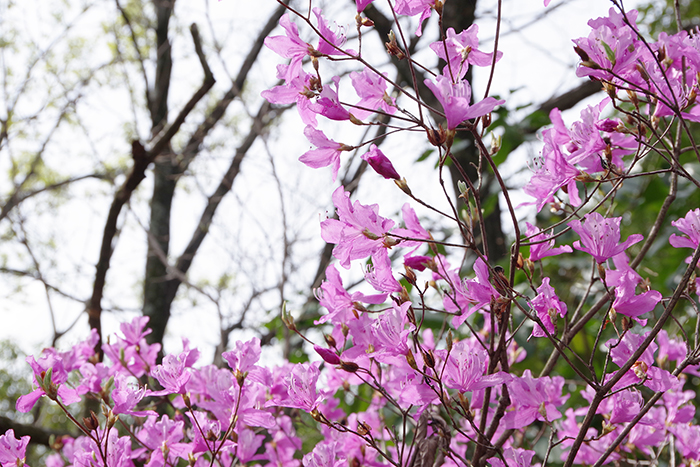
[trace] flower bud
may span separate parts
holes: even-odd
[[[374,171],[386,179],[402,180],[400,176],[393,166],[391,162],[379,149],[376,145],[372,144],[370,147],[370,151],[362,156],[360,157],[364,160],[371,166]]]
[[[330,350],[319,346],[314,344],[314,349],[322,358],[326,363],[333,365],[337,365],[341,363],[340,359],[337,354]]]
[[[359,365],[353,362],[345,361],[340,360],[340,368],[347,372],[354,373],[359,369]]]

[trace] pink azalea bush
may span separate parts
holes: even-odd
[[[549,205],[563,220],[544,230],[526,222],[520,230],[507,187],[500,182],[517,235],[505,268],[493,264],[475,239],[483,221],[478,186],[461,182],[467,217],[441,213],[460,231],[460,243],[442,241],[422,224],[411,204],[419,202],[392,163],[399,155],[383,153],[372,139],[352,146],[330,140],[319,128],[320,122],[369,126],[375,117],[400,116],[406,128],[423,131],[444,164],[459,132],[472,134],[483,165],[498,169],[483,139],[494,109],[505,102],[490,96],[473,101],[471,84],[464,79],[469,66],[489,67],[504,57],[500,51],[480,51],[477,26],[458,32],[450,29],[430,49],[447,64],[424,82],[442,108],[424,106],[418,117],[403,107],[407,92],[347,45],[346,36],[316,8],[304,13],[290,8],[279,22],[285,34],[268,38],[265,44],[287,62],[276,68],[282,84],[262,93],[271,104],[296,104],[312,148],[299,159],[313,169],[328,167],[335,182],[345,152],[359,149],[363,158],[382,178],[394,181],[407,201],[402,208],[403,222],[387,217],[381,206],[364,204],[339,185],[331,195],[337,213],[321,222],[322,238],[334,246],[333,255],[342,269],[360,268],[370,293],[348,290],[335,263],[326,268],[326,280],[315,293],[324,311],[316,322],[326,342],[311,342],[317,361],[272,367],[261,364],[260,339],[236,342],[223,356],[229,368],[196,365],[200,353],[183,342],[183,352],[156,360],[161,346],[147,344],[147,317],[121,325],[121,334],[102,344],[105,361],[96,359],[97,334],[64,354],[48,348],[38,358],[28,357],[36,389],[18,400],[17,411],[28,412],[42,396],[56,403],[80,429],[81,436],[64,439],[46,461],[52,467],[217,466],[251,465],[302,466],[456,466],[607,465],[625,460],[651,462],[662,457],[697,466],[700,429],[695,423],[694,392],[685,388],[689,375],[699,375],[700,349],[666,325],[684,302],[697,310],[694,270],[700,256],[700,209],[671,222],[680,234],[659,237],[664,217],[648,232],[622,235],[623,219],[609,200],[627,178],[657,175],[639,172],[640,161],[659,140],[660,122],[700,122],[700,108],[695,101],[700,73],[699,33],[661,34],[657,41],[644,40],[636,25],[637,12],[612,9],[607,17],[590,20],[590,36],[573,41],[581,61],[576,73],[603,83],[608,97],[582,111],[581,119],[567,128],[557,108],[549,114],[553,125],[542,132],[543,149],[524,188],[539,212]],[[647,253],[652,243],[693,250],[669,294],[663,295],[652,277],[642,277],[635,254]],[[593,271],[588,300],[565,303],[565,292],[535,267],[564,258],[588,258]],[[28,440],[10,430],[0,436],[1,467],[24,465]],[[418,17],[418,33],[429,16],[442,14],[442,1],[397,0],[393,6],[395,14]],[[68,408],[90,396],[102,403],[102,412],[77,421]],[[324,59],[340,59],[357,63],[360,68],[344,77],[325,75]],[[320,434],[320,441],[304,450],[297,428],[301,412]],[[569,345],[585,326],[597,332],[590,358]],[[547,341],[552,354],[528,356],[524,347],[531,339]],[[674,177],[692,178],[691,172],[679,169],[678,154],[667,151],[664,156]],[[368,25],[360,14],[372,0],[356,1],[358,32]],[[575,381],[553,373],[558,359],[563,360]],[[386,49],[398,58],[406,48],[392,37]],[[302,39],[299,26],[320,35],[311,44]],[[606,107],[626,115],[624,119],[600,117]],[[443,319],[439,332],[426,324],[436,314]],[[282,316],[290,330],[299,332],[290,313]],[[340,97],[353,89],[357,96],[346,102]],[[537,372],[526,365],[538,359]]]

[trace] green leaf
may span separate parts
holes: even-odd
[[[601,41],[602,44],[606,52],[607,57],[611,63],[613,67],[616,63],[616,57],[614,52],[610,47],[608,44],[603,41]]]

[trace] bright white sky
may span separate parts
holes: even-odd
[[[497,66],[492,92],[507,100],[506,105],[512,109],[530,102],[539,103],[576,85],[574,70],[577,59],[570,40],[588,34],[587,19],[606,15],[611,5],[607,0],[555,1],[545,10],[541,0],[504,0],[501,46],[504,56]],[[270,183],[270,163],[263,145],[256,146],[259,157],[245,163],[245,183],[237,183],[235,194],[218,211],[222,227],[210,236],[191,274],[191,281],[202,284],[222,273],[275,274],[274,270],[249,264],[250,257],[238,256],[230,242],[250,248],[275,241],[275,233],[265,234],[277,221],[279,198],[275,184]],[[329,206],[332,186],[329,169],[311,170],[296,161],[309,145],[300,135],[303,128],[297,116],[290,111],[268,142],[294,214],[305,242],[298,254],[309,259],[312,271],[300,271],[300,282],[309,282],[317,264],[314,253],[320,246],[318,220]],[[257,34],[261,21],[275,5],[273,0],[242,1],[238,0],[178,0],[173,27],[185,29],[194,20],[211,47],[211,30],[217,31],[224,62],[207,50],[219,90],[226,89],[226,75],[235,73],[250,40]],[[61,223],[74,228],[61,231],[56,263],[79,264],[74,271],[63,271],[63,286],[87,299],[107,208],[81,202],[86,198],[79,198],[61,208]],[[145,246],[142,225],[148,219],[145,203],[134,203],[115,253],[107,303],[114,303],[131,312],[103,314],[105,333],[117,331],[119,322],[138,312]],[[43,287],[39,283],[23,281],[23,290],[13,293],[14,284],[10,280],[0,287],[0,338],[11,338],[29,353],[49,344],[51,329]],[[114,154],[124,147],[124,122],[133,122],[127,95],[109,90],[91,96],[84,122],[101,155]],[[166,345],[173,352],[180,348],[178,336],[186,336],[204,351],[203,363],[210,363],[214,345],[218,342],[218,322],[214,307],[200,296],[197,303],[181,302],[175,308]],[[24,0],[13,9],[13,18],[0,18],[0,29],[9,24],[45,45],[56,36],[42,26],[51,23],[52,8],[40,0]],[[173,96],[171,108],[175,114],[201,80],[201,72],[192,57],[191,44],[176,44]],[[388,141],[383,150],[392,159],[398,171],[414,186],[420,187],[426,167],[412,164],[425,146],[420,138],[403,137]],[[203,204],[202,198],[181,196],[176,199],[176,213],[173,226],[173,251],[178,252],[184,247]],[[210,192],[221,168],[227,166],[230,153],[211,149],[196,168],[197,177],[185,182],[191,192]],[[393,185],[377,178],[366,179],[357,196],[365,204],[382,201],[382,214],[388,215],[403,203]],[[102,10],[95,9],[78,20],[75,30],[85,35],[94,32],[94,61],[110,56],[99,25],[108,16],[114,14],[112,4]],[[481,49],[491,49],[494,32],[495,1],[479,0]],[[266,53],[263,64],[253,72],[254,86],[245,91],[253,96],[274,83],[275,55]],[[60,330],[76,319],[87,322],[76,303],[58,300],[55,304]],[[513,173],[539,150],[536,144],[523,146],[514,158]],[[73,142],[74,134],[59,135],[67,151],[91,152],[88,142]],[[345,126],[321,125],[330,137],[353,144]],[[144,142],[148,136],[145,115],[139,114],[135,128]],[[86,334],[87,325],[81,323],[73,334],[61,342],[64,346]],[[483,94],[486,72],[476,72],[474,92]],[[244,115],[255,111],[259,103],[252,99],[249,110],[235,105],[230,114]],[[420,194],[429,201],[443,203],[433,187]],[[104,190],[104,185],[85,183],[83,196],[88,197],[96,190]],[[151,192],[148,179],[137,194],[137,200],[145,201]],[[274,258],[278,245],[261,248],[260,258]],[[237,310],[235,290],[223,302],[225,309]],[[74,157],[74,165],[86,163],[86,171],[95,160]],[[223,143],[232,135],[215,133],[212,138]],[[0,169],[7,170],[6,155],[0,154]],[[569,122],[577,117],[580,108],[565,115]],[[0,0],[0,13],[7,10],[7,0]],[[301,301],[304,297],[292,297],[292,309]],[[426,63],[433,63],[429,54],[424,54]],[[28,108],[37,104],[27,99]],[[385,201],[396,199],[394,207]],[[59,49],[66,46],[60,38]]]

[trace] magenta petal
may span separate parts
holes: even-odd
[[[45,394],[43,390],[39,389],[35,389],[35,390],[28,394],[19,397],[16,404],[16,408],[19,412],[26,413],[32,410],[32,409],[41,396]]]
[[[76,390],[63,385],[58,388],[58,395],[60,396],[61,400],[64,404],[68,405],[79,402],[81,399]]]

